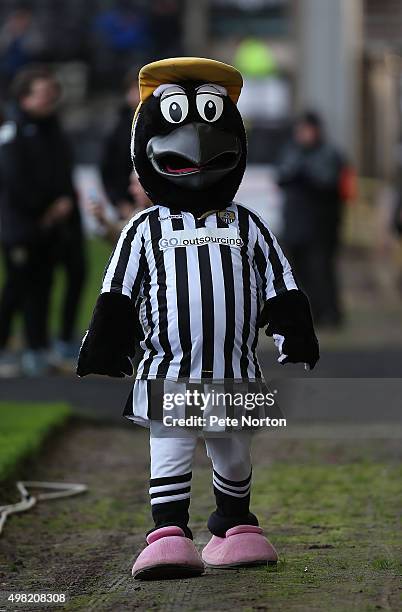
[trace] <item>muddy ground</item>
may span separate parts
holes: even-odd
[[[402,590],[401,529],[402,491],[401,449],[399,440],[328,440],[276,439],[259,436],[255,441],[255,458],[253,507],[279,552],[281,560],[277,567],[235,570],[207,570],[204,577],[178,581],[139,583],[130,577],[131,564],[144,543],[144,534],[150,526],[147,492],[148,465],[147,432],[128,425],[124,428],[76,423],[50,443],[34,464],[26,466],[25,475],[36,479],[87,483],[88,494],[64,500],[43,502],[28,513],[10,518],[0,542],[0,591],[48,591],[67,594],[68,602],[62,609],[115,611],[144,610],[248,610],[305,611],[400,610]],[[213,506],[208,460],[200,445],[193,482],[192,525],[197,546],[202,547],[207,541],[206,519]],[[1,609],[22,609],[3,605]],[[12,488],[5,495],[12,498]],[[50,609],[41,604],[36,609]],[[23,609],[35,609],[27,604]]]

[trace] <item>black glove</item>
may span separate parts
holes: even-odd
[[[84,337],[78,358],[77,375],[81,377],[91,374],[98,374],[121,378],[125,375],[131,376],[133,372],[133,367],[129,356],[134,356],[135,346],[134,342],[135,338],[136,312],[130,298],[124,295],[116,293],[105,293],[100,295],[96,303],[89,329]]]
[[[319,344],[315,334],[309,302],[306,295],[301,290],[291,290],[272,298],[266,302],[260,316],[259,326],[263,327],[268,324],[265,334],[273,337],[276,345],[280,352],[279,362],[283,364],[290,363],[307,363],[312,370],[319,359]]]

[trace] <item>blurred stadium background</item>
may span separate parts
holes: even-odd
[[[102,377],[75,378],[75,359],[67,360],[45,374],[28,380],[15,368],[0,371],[0,504],[16,502],[15,478],[86,483],[90,492],[81,498],[43,504],[24,515],[10,518],[1,539],[0,580],[3,590],[67,592],[72,600],[68,610],[177,610],[344,610],[400,609],[400,561],[401,455],[400,410],[402,355],[402,0],[22,0],[0,0],[0,124],[7,116],[10,82],[22,68],[38,62],[49,64],[62,84],[61,119],[74,150],[74,178],[85,226],[88,271],[77,324],[77,350],[99,290],[103,270],[112,247],[88,210],[88,202],[103,202],[113,214],[102,183],[100,168],[106,137],[115,126],[124,98],[124,79],[128,70],[134,75],[144,63],[174,55],[205,56],[235,64],[244,73],[245,85],[239,102],[249,137],[249,166],[237,199],[259,211],[280,234],[283,220],[284,195],[277,183],[277,165],[283,145],[290,139],[294,118],[306,108],[314,108],[324,119],[328,140],[342,152],[357,174],[357,187],[345,203],[338,265],[344,316],[341,326],[318,328],[322,357],[314,372],[305,373],[301,365],[278,367],[272,340],[261,334],[260,354],[265,376],[290,398],[289,426],[283,436],[267,431],[256,439],[253,502],[263,525],[268,527],[282,558],[277,569],[208,573],[207,582],[136,585],[129,575],[129,561],[141,547],[150,522],[146,493],[148,478],[148,443],[145,430],[125,425],[121,413],[132,382]],[[205,519],[212,506],[208,458],[199,455],[192,507],[192,524],[198,547],[207,541]],[[50,318],[53,337],[58,331],[65,275],[60,269],[55,280]],[[25,345],[20,320],[14,325],[10,349],[19,356]],[[5,277],[0,253],[0,288]]]
[[[402,108],[402,33],[401,29],[402,3],[397,0],[203,0],[155,0],[151,2],[128,0],[27,0],[23,2],[7,0],[0,3],[0,78],[2,83],[1,104],[6,108],[8,86],[17,71],[33,62],[45,62],[53,68],[64,89],[60,110],[63,123],[73,144],[75,159],[75,178],[88,234],[89,272],[79,319],[80,332],[86,327],[110,247],[103,242],[93,220],[86,215],[85,204],[90,198],[105,199],[98,169],[106,136],[112,129],[123,98],[123,80],[129,69],[135,72],[146,62],[175,55],[196,55],[213,57],[237,65],[246,79],[240,103],[249,138],[249,167],[238,199],[255,208],[270,221],[273,230],[280,233],[283,195],[275,183],[275,165],[283,146],[290,136],[293,119],[304,108],[314,108],[324,119],[328,137],[345,155],[357,171],[357,195],[345,204],[340,270],[343,301],[346,311],[345,325],[339,329],[320,333],[322,344],[329,361],[323,361],[323,375],[398,376],[402,353],[402,333],[400,300],[402,288],[401,238],[393,229],[393,218],[401,198],[402,149],[400,123]],[[52,318],[57,316],[63,279],[59,274],[55,287]],[[13,341],[19,347],[19,332],[16,326]],[[261,350],[271,351],[264,337]],[[347,351],[346,362],[335,351]]]
[[[257,100],[251,88],[243,93],[242,110],[254,127],[261,126],[260,138],[251,138],[250,163],[274,161],[282,134],[296,109],[313,106],[324,114],[331,135],[357,162],[363,175],[385,178],[395,170],[396,150],[399,140],[400,91],[401,3],[397,0],[302,0],[298,2],[290,0],[157,0],[150,2],[131,0],[93,0],[83,3],[78,0],[3,0],[0,5],[1,41],[1,73],[4,86],[18,69],[30,61],[44,61],[53,65],[64,86],[63,112],[66,124],[77,142],[77,162],[96,161],[100,139],[109,126],[121,93],[122,81],[128,69],[135,69],[154,59],[182,54],[208,56],[236,63],[250,83],[250,88],[257,86],[262,94]],[[18,34],[26,41],[18,50],[9,41]]]

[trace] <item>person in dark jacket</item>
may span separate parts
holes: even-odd
[[[124,220],[129,216],[135,202],[129,188],[132,169],[132,164],[130,150],[131,129],[134,113],[139,101],[138,85],[136,72],[129,72],[125,80],[125,99],[121,109],[115,126],[106,139],[101,167],[102,178],[106,192],[111,202],[115,206],[120,217]]]
[[[45,67],[26,68],[18,75],[13,85],[15,104],[8,121],[1,126],[0,147],[0,233],[6,276],[0,299],[0,351],[6,347],[9,337],[12,320],[17,311],[23,311],[27,350],[23,357],[23,367],[27,374],[38,375],[47,369],[46,350],[48,346],[48,311],[53,269],[57,260],[63,262],[67,271],[67,280],[64,310],[62,337],[69,339],[83,277],[81,222],[72,181],[72,163],[68,144],[55,114],[60,92],[56,80]]]
[[[341,316],[336,275],[336,255],[339,242],[339,232],[342,208],[342,203],[339,189],[341,173],[345,163],[341,154],[325,140],[322,122],[319,116],[312,112],[306,112],[296,121],[293,139],[286,148],[277,170],[277,181],[284,194],[284,209],[282,238],[285,249],[300,284],[310,298],[315,322],[322,325],[337,326],[341,321]]]

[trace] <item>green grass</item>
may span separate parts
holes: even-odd
[[[400,463],[362,461],[340,465],[303,463],[295,464],[276,462],[269,468],[269,474],[257,467],[253,491],[253,510],[264,520],[281,555],[281,563],[261,574],[261,582],[267,585],[266,595],[275,600],[277,609],[286,609],[286,602],[293,602],[302,595],[306,609],[338,610],[369,610],[377,608],[385,582],[393,598],[397,597],[396,586],[402,574],[402,539],[400,527],[402,502],[402,467]],[[376,599],[371,609],[370,598]]]
[[[295,527],[326,528],[331,535],[331,540],[335,540],[342,536],[347,537],[347,525],[357,521],[361,529],[368,528],[374,522],[384,521],[396,529],[400,520],[398,509],[402,508],[402,465],[398,463],[375,463],[367,461],[358,463],[341,465],[320,465],[314,464],[288,465],[284,463],[277,463],[269,472],[269,480],[265,475],[255,478],[253,492],[254,503],[258,506],[257,510],[264,511],[265,504],[269,503],[271,518],[270,523],[276,525],[291,524]]]
[[[320,612],[330,610],[334,612],[369,611],[383,608],[388,610],[401,609],[402,545],[401,515],[402,503],[402,466],[398,457],[393,457],[393,449],[389,446],[389,461],[384,460],[383,455],[387,442],[381,440],[370,445],[356,444],[356,456],[350,459],[351,451],[347,442],[319,446],[308,441],[294,448],[289,444],[289,456],[275,444],[265,451],[272,460],[266,466],[257,461],[254,467],[251,508],[256,514],[279,553],[280,560],[277,566],[252,570],[241,570],[234,578],[222,573],[222,599],[215,595],[214,606],[216,610],[225,609],[225,599],[237,597],[236,608],[245,612],[261,609],[298,612],[305,610]],[[208,512],[213,506],[209,470],[195,471],[192,501],[191,526],[203,530]],[[254,455],[261,458],[265,448],[256,445]],[[250,582],[254,585],[255,594],[246,590]],[[275,460],[276,453],[285,458]]]
[[[47,404],[4,402],[0,402],[0,481],[4,480],[10,476],[21,462],[37,452],[50,431],[64,424],[70,415],[70,408],[64,404]]]
[[[129,564],[151,523],[147,489],[148,476],[147,463],[148,441],[144,432],[112,428],[97,441],[94,427],[87,424],[84,437],[78,428],[71,430],[68,445],[55,448],[44,467],[47,480],[63,479],[65,466],[60,466],[59,457],[70,459],[80,453],[83,439],[87,439],[84,462],[75,462],[75,478],[90,485],[89,494],[54,504],[45,504],[36,515],[26,513],[13,520],[15,544],[20,559],[29,558],[30,564],[18,565],[11,546],[7,561],[13,587],[38,588],[54,575],[60,589],[71,597],[66,610],[97,609],[128,609],[160,611],[182,607],[189,611],[223,610],[293,612],[374,612],[378,610],[401,610],[402,544],[401,516],[402,500],[402,471],[400,446],[392,440],[349,441],[331,440],[297,441],[271,440],[268,447],[265,438],[256,436],[254,451],[255,462],[251,506],[280,554],[277,566],[241,569],[233,571],[208,571],[205,577],[194,581],[134,584],[130,579]],[[190,524],[199,547],[207,541],[206,521],[214,506],[210,464],[202,457],[197,460],[193,480]],[[104,439],[115,440],[104,454]],[[73,569],[78,567],[86,568],[81,579]],[[46,540],[46,552],[40,552],[40,544]]]

